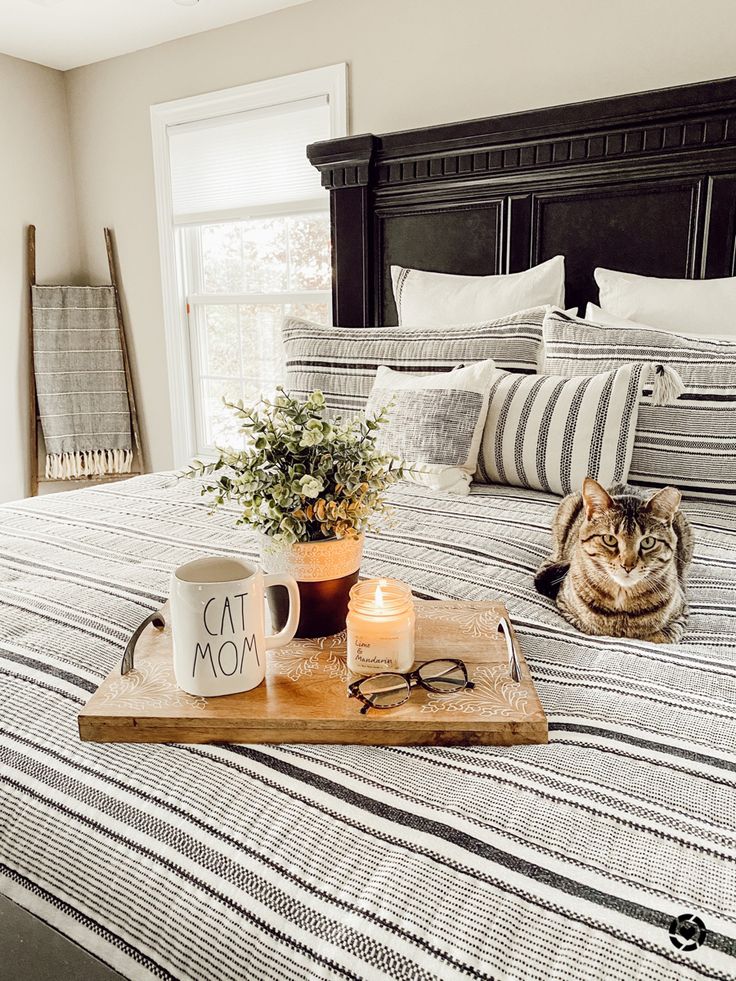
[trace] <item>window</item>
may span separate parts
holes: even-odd
[[[184,230],[184,252],[187,256],[189,320],[197,417],[198,449],[215,445],[236,445],[234,418],[222,403],[223,399],[252,401],[284,381],[285,373],[278,328],[285,313],[324,323],[330,322],[330,244],[329,213],[321,209],[309,212],[199,225]]]
[[[305,154],[306,144],[345,134],[345,66],[341,65],[157,107],[152,112],[175,458],[176,465],[217,445],[237,445],[236,423],[221,401],[253,400],[284,380],[285,369],[278,328],[285,313],[327,323],[331,313],[329,200]]]

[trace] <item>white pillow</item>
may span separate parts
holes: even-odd
[[[702,280],[654,278],[598,268],[593,272],[599,288],[599,305],[607,313],[656,328],[701,335],[723,335],[733,338],[736,334],[736,277]]]
[[[585,310],[584,319],[598,324],[622,327],[633,327],[642,326],[629,319],[613,315],[595,304],[588,302]],[[570,313],[566,309],[565,313]]]
[[[411,470],[410,477],[427,486],[454,494],[466,495],[476,468],[482,433],[486,420],[490,389],[496,369],[493,360],[486,360],[449,371],[429,374],[418,374],[393,370],[385,365],[379,366],[366,410],[369,415],[391,402],[388,425],[381,433],[378,444],[382,450],[403,460]]]
[[[659,329],[650,324],[641,324],[628,319],[611,314],[592,303],[587,303],[584,319],[599,324],[609,326],[638,328]],[[703,332],[691,329],[683,329],[680,333],[696,336],[706,336],[712,339],[734,341],[734,335],[716,334],[705,335]],[[570,309],[566,311],[567,315],[571,313]],[[672,329],[673,334],[679,332]]]
[[[420,324],[424,327],[474,323],[502,317],[533,307],[547,305],[564,306],[565,265],[563,256],[556,256],[526,271],[506,275],[474,276],[454,275],[390,266],[399,325]]]

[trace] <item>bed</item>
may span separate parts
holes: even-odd
[[[534,490],[476,485],[465,499],[407,485],[392,491],[395,523],[369,539],[363,572],[406,579],[420,596],[506,600],[550,722],[549,746],[444,748],[93,745],[77,740],[76,713],[118,659],[133,628],[165,599],[172,568],[202,553],[255,555],[249,533],[234,528],[231,508],[211,516],[194,483],[157,473],[115,484],[0,507],[0,858],[3,892],[129,978],[192,979],[407,978],[610,979],[736,979],[736,505],[727,501],[685,501],[697,537],[689,630],[680,646],[581,636],[533,588],[532,573],[548,550],[550,521],[560,498]],[[483,273],[523,267],[560,251],[577,257],[570,267],[568,303],[591,299],[590,274],[599,261],[649,275],[733,275],[736,220],[736,80],[388,137],[357,137],[309,148],[331,189],[336,323],[357,327],[393,317],[386,270],[391,261],[452,272]],[[677,918],[705,925],[705,942],[691,949],[676,924]],[[647,215],[647,243],[632,235]]]

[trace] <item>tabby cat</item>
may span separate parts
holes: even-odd
[[[693,533],[687,520],[679,509],[681,494],[674,487],[666,487],[647,497],[632,487],[618,485],[607,491],[593,479],[586,477],[582,491],[568,495],[561,503],[555,515],[552,528],[553,550],[549,560],[542,564],[535,577],[536,589],[555,600],[562,615],[583,633],[634,638],[658,643],[681,641],[686,625],[688,609],[685,587],[685,577],[693,552]]]

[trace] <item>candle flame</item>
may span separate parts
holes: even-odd
[[[385,605],[384,596],[383,592],[381,588],[381,582],[379,581],[376,586],[375,596],[374,598],[377,606],[383,608]]]

